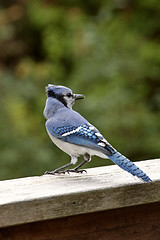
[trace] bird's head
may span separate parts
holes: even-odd
[[[46,86],[47,97],[51,97],[56,99],[66,106],[67,107],[72,109],[72,107],[74,104],[76,100],[83,99],[84,97],[84,95],[80,94],[74,94],[71,89],[68,88],[64,86],[48,84],[47,88]]]

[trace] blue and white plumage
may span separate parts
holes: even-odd
[[[44,115],[47,120],[46,123],[46,128],[49,135],[52,141],[62,150],[71,156],[71,162],[53,171],[49,172],[47,170],[46,174],[50,174],[70,172],[82,172],[86,170],[78,170],[86,162],[91,160],[91,156],[94,155],[98,156],[102,158],[109,158],[120,167],[133,175],[138,177],[142,180],[146,182],[151,182],[151,179],[139,168],[132,162],[113,148],[97,129],[78,113],[71,109],[76,100],[84,98],[84,96],[80,94],[74,94],[71,89],[63,86],[58,86],[50,84],[46,87],[47,97],[46,105],[44,111]],[[73,164],[76,164],[80,155],[84,155],[84,161],[73,169],[68,169],[64,170],[64,168],[68,167]]]

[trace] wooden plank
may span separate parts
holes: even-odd
[[[0,229],[0,240],[22,240],[50,240],[48,239],[57,240],[65,240],[63,239],[72,240],[85,240],[83,239],[92,240],[129,240],[160,240],[160,214],[157,213],[160,212],[160,203],[155,203],[153,204],[149,204],[118,209],[111,210],[100,212],[80,215],[45,221],[40,222],[36,223],[32,223],[9,227]]]
[[[38,177],[32,177],[12,180],[2,181],[0,183],[0,227],[51,219],[85,213],[100,211],[117,208],[132,206],[149,203],[160,202],[160,159],[138,162],[137,165],[149,175],[153,181],[152,183],[144,183],[139,180],[134,178],[129,174],[121,169],[117,166],[111,166],[89,169],[87,174],[75,174],[56,176],[47,175]]]

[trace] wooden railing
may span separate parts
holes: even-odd
[[[136,163],[141,169],[149,175],[153,182],[149,183],[144,183],[122,170],[117,166],[110,166],[87,169],[87,173],[79,174],[69,174],[54,176],[48,175],[1,181],[0,184],[0,240],[32,240],[62,239],[77,240],[91,239],[94,240],[125,240],[147,240],[160,240],[160,159],[156,159]]]

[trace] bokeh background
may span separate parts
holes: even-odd
[[[77,102],[74,109],[78,111],[100,130],[110,143],[133,161],[156,158],[160,156],[160,7],[159,0],[112,0],[85,0],[1,0],[0,5],[0,179],[6,179],[43,174],[46,170],[52,170],[70,161],[70,158],[53,144],[46,133],[43,112],[46,100],[45,87],[48,83],[65,85],[73,89],[77,93],[82,93],[86,96],[85,100]],[[93,160],[85,167],[100,166],[113,163],[93,156]]]

